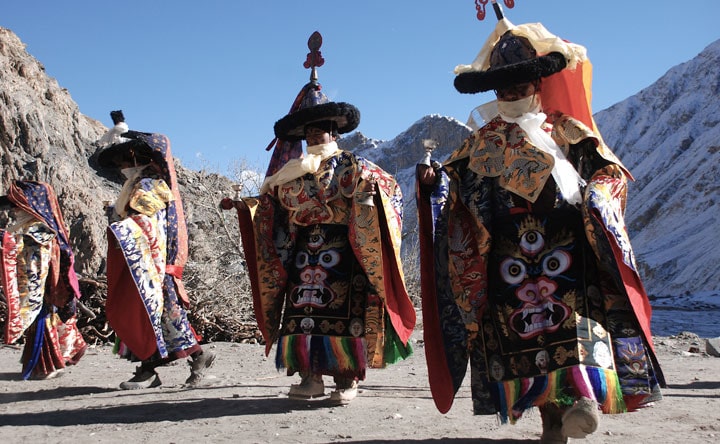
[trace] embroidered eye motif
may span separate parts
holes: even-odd
[[[307,252],[303,251],[301,251],[296,255],[295,262],[295,266],[299,269],[301,269],[309,265],[309,256]]]
[[[500,263],[500,272],[503,279],[509,284],[514,285],[521,283],[525,279],[526,273],[526,266],[523,262],[513,258],[507,258]]]
[[[568,270],[571,264],[571,256],[566,252],[561,250],[557,250],[543,258],[542,265],[544,274],[551,277],[554,277]]]
[[[530,255],[535,255],[543,248],[545,244],[544,239],[542,235],[539,231],[532,230],[524,233],[520,240],[520,246],[523,251]]]
[[[324,237],[320,234],[311,234],[308,239],[308,245],[311,247],[318,247],[324,243]]]
[[[319,260],[319,265],[325,268],[333,267],[340,263],[340,254],[336,251],[332,250],[328,250],[320,253]]]

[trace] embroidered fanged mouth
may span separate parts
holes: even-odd
[[[565,304],[556,302],[551,300],[547,300],[540,305],[526,304],[521,308],[515,311],[510,317],[510,327],[523,339],[527,339],[537,335],[543,332],[552,332],[556,331],[564,320],[568,317],[570,310]]]
[[[322,308],[326,307],[335,297],[334,293],[330,288],[314,285],[302,285],[295,288],[290,295],[290,299],[294,307],[301,307],[309,305],[313,307]]]

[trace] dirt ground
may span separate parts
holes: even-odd
[[[494,417],[473,416],[468,380],[461,390],[452,409],[446,414],[440,414],[434,406],[428,386],[422,332],[418,328],[413,337],[415,354],[407,360],[382,370],[371,370],[360,387],[360,394],[350,405],[339,407],[329,405],[326,397],[310,401],[294,401],[287,398],[288,386],[298,380],[275,371],[273,359],[265,359],[261,345],[224,343],[206,344],[219,356],[201,387],[190,389],[182,387],[190,369],[184,361],[159,369],[163,385],[157,388],[135,391],[120,391],[117,385],[130,376],[134,368],[133,364],[114,357],[107,346],[91,347],[79,365],[67,368],[59,378],[42,381],[23,381],[20,377],[20,350],[12,347],[0,347],[0,443],[42,442],[47,443],[195,443],[199,442],[284,443],[386,443],[401,442],[424,443],[537,443],[540,435],[540,414],[531,411],[515,425],[499,425]],[[720,441],[720,359],[705,355],[705,341],[692,334],[681,334],[674,337],[657,337],[656,344],[669,386],[664,392],[664,400],[652,408],[629,414],[604,416],[597,432],[584,441],[590,443],[632,443],[636,442],[677,443],[712,443]],[[333,389],[332,383],[326,380],[326,393]]]

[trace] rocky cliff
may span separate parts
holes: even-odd
[[[119,185],[112,172],[99,169],[93,160],[97,150],[96,142],[107,129],[105,125],[82,114],[68,91],[46,73],[42,64],[25,51],[25,46],[12,31],[0,27],[0,158],[2,162],[2,178],[0,194],[4,194],[10,181],[19,179],[44,181],[52,185],[56,192],[68,227],[86,302],[98,317],[95,328],[101,331],[108,331],[103,322],[102,304],[105,277],[104,260],[107,246],[104,201],[113,201],[119,190]],[[231,193],[231,183],[227,178],[213,174],[190,171],[177,164],[178,181],[184,202],[188,226],[190,255],[185,274],[187,287],[194,305],[193,318],[197,329],[209,339],[236,339],[246,335],[243,324],[252,319],[249,287],[240,246],[236,218],[232,213],[218,210],[219,200]],[[153,128],[130,128],[151,133]],[[114,105],[108,103],[108,116]]]

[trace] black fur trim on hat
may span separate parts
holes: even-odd
[[[309,123],[317,121],[331,120],[337,123],[338,133],[343,134],[353,131],[359,125],[360,119],[360,112],[356,107],[348,103],[342,102],[330,102],[302,109],[287,115],[275,123],[274,128],[274,133],[279,139],[291,142],[299,141],[304,139],[304,127]]]
[[[517,84],[530,82],[557,73],[566,67],[567,63],[565,58],[560,52],[555,52],[530,60],[483,71],[473,71],[459,74],[455,77],[454,85],[458,92],[471,94],[505,88]]]

